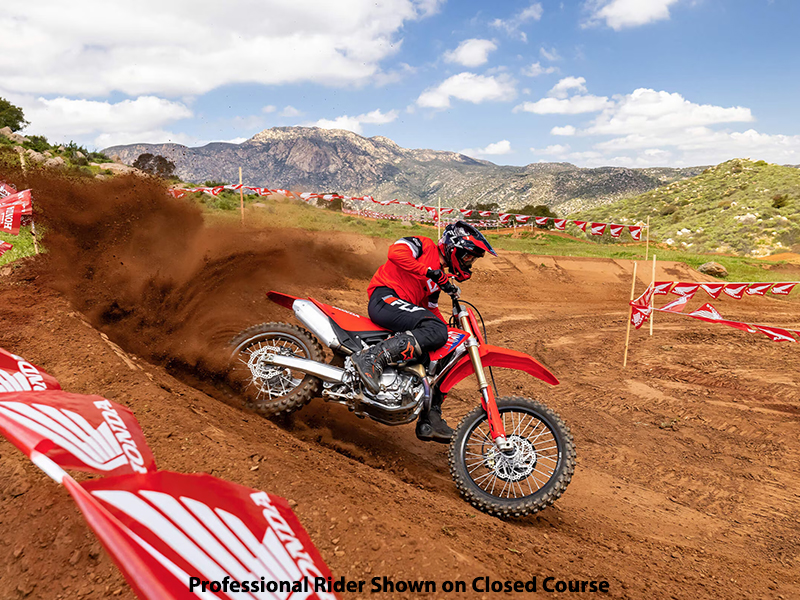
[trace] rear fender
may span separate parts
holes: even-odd
[[[551,385],[558,385],[559,381],[548,369],[532,357],[520,352],[486,344],[479,347],[481,360],[484,367],[495,367],[506,368],[523,371]],[[447,394],[458,382],[475,373],[469,356],[465,355],[450,370],[441,381],[438,386],[442,394]]]
[[[277,304],[286,308],[292,310],[294,301],[300,298],[289,295],[273,291],[266,292],[269,299]]]

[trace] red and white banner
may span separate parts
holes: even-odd
[[[11,185],[4,182],[0,181],[0,199],[4,198],[8,196],[16,194],[17,190]]]
[[[515,218],[516,222],[520,223],[525,224],[530,220],[531,216],[529,215],[515,215]],[[537,222],[538,224],[538,219]]]
[[[678,283],[672,288],[671,293],[680,296],[686,296],[690,298],[693,297],[700,287],[700,284],[694,283]]]
[[[474,211],[475,210],[469,209],[459,209],[459,210],[465,218],[466,217],[471,217]]]
[[[507,213],[499,213],[499,221],[504,224],[508,223],[512,215]]]
[[[535,220],[536,224],[540,226],[546,226],[548,222],[549,218],[547,217],[536,217]]]
[[[676,314],[680,314],[708,322],[721,324],[747,332],[754,333],[759,332],[765,334],[773,341],[783,341],[796,342],[800,341],[800,331],[742,322],[733,321],[724,319],[714,307],[708,303],[688,314],[682,312],[690,297],[686,296],[681,296],[676,300],[660,308],[656,308],[651,305],[643,304],[641,298],[631,301],[631,322],[637,330],[646,322],[653,311]]]
[[[9,393],[0,395],[0,432],[29,457],[35,452],[45,455],[61,467],[101,474],[142,474],[155,469],[155,461],[137,421],[129,409],[101,397],[67,393],[59,390]]]
[[[629,226],[628,228],[631,236],[635,241],[639,241],[641,240],[641,236],[642,228],[641,226]]]
[[[798,283],[774,283],[771,291],[772,294],[781,295],[788,295]]]
[[[0,207],[0,231],[14,235],[19,235],[19,232],[21,224],[22,208],[21,204],[17,203],[16,204],[8,205]]]
[[[312,541],[284,499],[207,475],[190,475],[162,471],[136,477],[123,476],[78,483],[66,476],[63,481],[87,520],[138,596],[147,600],[206,598],[294,600],[338,600],[338,595],[327,589],[331,573]]]
[[[7,242],[0,240],[0,257],[2,257],[5,253],[13,248],[13,245]]]
[[[656,295],[667,295],[672,287],[672,285],[676,282],[655,282],[655,286],[654,293]]]
[[[727,284],[726,285],[723,291],[726,295],[736,299],[741,299],[744,293],[748,286],[748,284]]]
[[[615,238],[619,238],[624,227],[623,225],[609,224],[609,233],[611,237]]]
[[[765,296],[767,292],[777,295],[788,295],[800,282],[779,282],[775,283],[765,282],[733,282],[729,283],[687,282],[655,282],[655,295],[667,295],[670,291],[676,295],[693,295],[700,289],[704,290],[711,298],[717,299],[723,291],[727,296],[737,299],[742,299],[744,295],[757,296]]]
[[[565,219],[554,219],[554,225],[557,230],[565,231],[566,225],[567,220]]]
[[[61,387],[56,379],[38,367],[19,356],[10,353],[0,347],[0,393],[23,392],[53,390],[60,390]]]
[[[773,283],[754,283],[749,286],[746,291],[746,295],[755,295],[764,296],[767,291],[772,287]]]
[[[584,232],[586,232],[586,228],[588,224],[587,222],[583,221],[573,221],[574,224],[580,229]]]
[[[0,199],[0,208],[9,205],[19,204],[22,208],[22,216],[32,216],[32,197],[31,190],[29,189]]]
[[[591,223],[591,235],[596,236],[603,235],[606,229],[607,225],[606,223]]]

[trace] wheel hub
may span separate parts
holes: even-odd
[[[282,375],[290,375],[290,370],[265,363],[267,356],[271,354],[293,355],[288,349],[275,346],[264,346],[251,353],[248,359],[247,365],[252,375],[254,382],[261,381],[266,385],[272,380]]]
[[[509,453],[502,452],[495,446],[490,447],[485,456],[485,463],[487,468],[493,471],[500,480],[514,482],[523,480],[530,476],[537,464],[537,458],[536,451],[532,443],[527,439],[516,435],[508,436],[507,441],[513,445],[513,451]]]

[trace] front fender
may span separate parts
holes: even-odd
[[[491,366],[520,370],[552,385],[558,385],[559,381],[548,369],[532,357],[523,353],[491,345],[485,344],[479,347],[481,360],[484,367]],[[441,381],[438,386],[442,393],[446,394],[460,381],[474,373],[474,370],[469,355],[465,355],[450,370]]]

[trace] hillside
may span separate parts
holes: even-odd
[[[561,213],[604,204],[623,197],[637,195],[667,183],[697,174],[703,167],[680,169],[630,169],[618,167],[583,169],[568,163],[540,163],[521,167],[501,166],[453,152],[402,148],[390,139],[380,136],[366,138],[348,131],[301,127],[284,127],[265,130],[241,144],[215,143],[196,148],[173,144],[139,144],[109,147],[102,151],[109,156],[118,156],[125,164],[132,164],[141,153],[161,154],[176,164],[176,174],[186,181],[201,182],[208,180],[238,182],[238,168],[242,167],[246,182],[254,185],[287,188],[299,191],[336,192],[352,195],[372,195],[380,200],[395,198],[414,202],[435,203],[440,200],[444,206],[461,207],[476,203],[496,203],[503,209],[516,209],[531,204],[546,204]]]
[[[625,199],[594,209],[575,213],[571,217],[602,222],[630,223],[650,218],[652,238],[672,246],[689,249],[694,252],[736,253],[753,256],[763,256],[800,248],[800,171],[796,168],[740,159],[735,159],[707,169],[701,175],[682,181],[678,181],[629,199]]]

